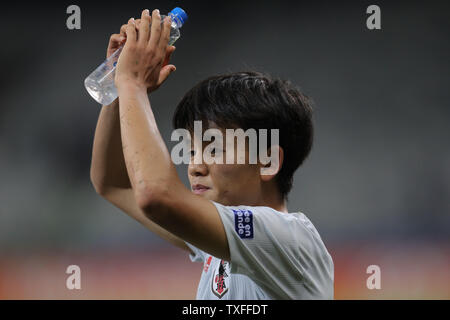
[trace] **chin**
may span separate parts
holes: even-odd
[[[205,195],[202,195],[203,198],[209,200],[217,202],[217,201],[214,196],[203,194]]]
[[[197,195],[205,199],[212,200],[214,200],[210,198],[212,197],[204,193],[198,194],[196,194],[196,193],[192,191],[192,193]]]

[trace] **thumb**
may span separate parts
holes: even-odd
[[[166,50],[166,53],[164,61],[162,65],[164,66],[168,64],[169,64],[169,62],[171,58],[172,53],[176,50],[175,46],[168,46]]]
[[[176,70],[176,67],[173,65],[165,65],[160,71],[160,72],[157,85],[159,86],[160,85],[167,79],[170,74]]]

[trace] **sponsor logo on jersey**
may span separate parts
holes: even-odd
[[[205,263],[204,266],[204,272],[207,272],[211,263],[212,259],[212,256],[209,256],[209,257]]]
[[[253,214],[250,210],[240,209],[242,210],[236,209],[232,209],[234,213],[235,225],[235,229],[241,239],[249,239],[253,238]]]
[[[229,287],[229,281],[230,267],[229,263],[223,260],[222,259],[216,268],[213,274],[211,286],[212,291],[217,297],[221,299],[228,291]]]

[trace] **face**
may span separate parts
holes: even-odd
[[[190,183],[192,192],[207,199],[226,205],[250,205],[260,202],[261,189],[260,168],[259,164],[249,164],[249,155],[248,148],[246,148],[245,159],[245,164],[237,164],[237,152],[238,148],[237,143],[227,142],[228,146],[216,149],[214,153],[217,158],[219,152],[223,153],[223,164],[214,163],[210,164],[205,163],[203,157],[200,164],[194,164],[194,156],[203,155],[203,151],[212,141],[202,141],[196,137],[197,144],[191,143],[191,158],[188,170],[188,176]],[[230,148],[234,148],[235,161],[231,164],[225,163],[227,149],[230,150]],[[206,188],[195,189],[197,183],[206,187]],[[225,130],[218,128],[225,138]]]

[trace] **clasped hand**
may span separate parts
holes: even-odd
[[[158,9],[153,10],[151,17],[147,9],[142,11],[140,23],[137,25],[135,19],[131,18],[125,28],[126,42],[118,60],[115,76],[115,84],[119,91],[121,88],[128,87],[145,90],[149,92],[156,90],[176,68],[174,65],[168,65],[168,59],[175,48],[172,46],[168,46],[171,28],[171,21],[170,17],[166,17],[161,25],[161,17]]]

